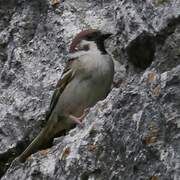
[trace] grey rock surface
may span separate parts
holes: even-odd
[[[35,180],[39,179],[48,180],[150,180],[180,180],[180,174],[180,42],[180,0],[147,0],[143,1],[129,0],[77,0],[30,0],[12,0],[6,1],[0,0],[0,116],[0,175],[2,180]],[[116,72],[114,80],[114,87],[106,99],[96,104],[85,119],[85,125],[83,129],[77,127],[71,130],[65,135],[55,139],[52,148],[33,154],[24,164],[10,164],[13,160],[31,141],[37,135],[44,123],[44,118],[50,102],[53,91],[57,81],[61,75],[70,43],[75,34],[82,30],[82,29],[95,28],[113,32],[114,36],[107,43],[108,49],[116,61]]]

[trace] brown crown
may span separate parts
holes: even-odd
[[[72,41],[72,43],[71,43],[69,52],[72,53],[76,52],[76,49],[75,49],[77,45],[78,44],[79,44],[82,39],[83,39],[88,35],[97,31],[99,30],[96,29],[88,29],[90,30],[86,30],[82,31],[76,35],[76,36]]]

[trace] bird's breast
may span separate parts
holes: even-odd
[[[74,77],[72,81],[70,81],[61,95],[60,99],[59,100],[59,105],[58,109],[61,109],[61,113],[62,112],[69,114],[73,114],[77,116],[81,115],[82,114],[84,109],[88,107],[92,107],[96,102],[106,97],[106,96],[110,89],[112,81],[113,75],[113,67],[111,61],[111,59],[108,59],[108,55],[105,60],[102,56],[99,55],[97,56],[93,55],[95,56],[86,56],[79,60],[78,64],[76,64],[77,69]]]
[[[107,74],[111,73],[112,70],[113,72],[113,66],[111,57],[108,55],[103,55],[99,53],[95,54],[96,53],[90,55],[88,54],[79,59],[79,64],[78,66],[80,70],[79,72],[83,74],[80,75],[87,77],[85,76],[94,78],[98,80],[100,77],[107,76]]]
[[[91,88],[91,91],[95,91],[93,92],[97,94],[98,97],[98,91],[100,96],[108,93],[106,92],[109,91],[113,79],[114,71],[114,67],[113,62],[110,56],[108,55],[94,54],[83,58],[81,62],[82,63],[81,67],[82,67],[81,75],[79,77],[81,78],[81,82],[87,83]]]

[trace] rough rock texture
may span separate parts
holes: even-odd
[[[174,180],[180,180],[180,45],[180,0],[101,0],[54,0],[50,1],[42,0],[10,0],[6,1],[0,0],[0,135],[0,174],[3,180],[29,180],[33,179],[72,180]],[[71,40],[78,31],[92,27],[113,32],[114,36],[107,44],[115,59],[121,66],[117,63],[113,90],[105,100],[98,103],[91,111],[85,120],[85,126],[82,130],[78,127],[73,129],[66,135],[55,139],[53,145],[50,149],[35,153],[23,164],[9,164],[27,146],[40,130],[44,123],[43,119],[48,108],[54,87],[61,74],[69,45]]]

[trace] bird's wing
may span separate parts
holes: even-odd
[[[62,74],[62,76],[58,82],[56,86],[56,88],[53,94],[50,105],[48,112],[46,114],[46,121],[48,120],[58,100],[60,95],[61,95],[64,90],[66,86],[73,78],[75,73],[72,68],[72,64],[75,59],[70,59],[66,65],[66,66]]]

